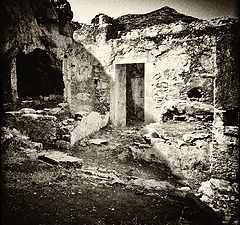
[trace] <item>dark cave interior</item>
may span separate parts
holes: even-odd
[[[28,54],[21,53],[17,57],[17,87],[19,99],[20,98],[32,97],[33,98],[41,96],[58,95],[63,95],[64,84],[63,79],[63,75],[61,71],[61,62],[55,58],[53,58],[45,51],[41,49],[35,49],[34,51]]]

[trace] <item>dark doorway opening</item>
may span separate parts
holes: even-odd
[[[0,74],[1,92],[1,99],[3,103],[8,103],[12,102],[12,96],[11,79],[11,60],[6,57],[2,57],[1,59],[0,68]]]
[[[39,49],[35,49],[34,51],[28,54],[23,53],[17,56],[17,86],[18,94],[19,98],[23,99],[28,97],[35,98],[42,96],[48,96],[52,95],[63,96],[64,84],[63,79],[63,75],[61,71],[62,65],[61,61],[48,54],[46,51]]]
[[[144,63],[135,63],[131,64],[126,64],[126,122],[127,126],[132,125],[142,124],[144,121]]]

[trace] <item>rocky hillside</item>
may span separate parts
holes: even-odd
[[[60,35],[71,37],[74,29],[74,25],[71,21],[73,14],[71,10],[70,4],[65,0],[43,0],[39,1],[35,0],[3,0],[0,7],[1,23],[0,29],[1,35],[1,45],[2,53],[6,53],[8,51],[15,51],[19,48],[23,48],[24,45],[36,44],[40,44],[45,45],[50,43],[46,43],[48,38],[47,32],[52,32],[54,31]]]
[[[72,34],[78,24],[71,21],[73,16],[70,5],[66,0],[2,0],[0,4],[0,50],[0,74],[2,86],[2,94],[4,101],[6,96],[10,96],[9,90],[10,80],[11,64],[12,60],[20,54],[28,54],[37,48],[44,50],[53,60],[61,60],[66,49],[73,43]],[[53,63],[60,65],[59,61]]]
[[[195,21],[199,21],[199,19],[179,13],[174,9],[166,6],[164,7],[146,14],[130,14],[119,17],[115,20],[113,21],[116,23],[125,31],[127,32],[133,29],[138,29],[147,27],[159,24],[169,24],[171,23],[180,21],[188,23]]]

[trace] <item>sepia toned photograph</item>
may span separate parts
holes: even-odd
[[[1,102],[1,224],[6,225],[239,225],[239,89],[240,33],[238,5],[237,0],[36,0],[1,0],[0,5],[0,68]]]

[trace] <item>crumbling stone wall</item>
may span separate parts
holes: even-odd
[[[84,47],[79,45],[74,48],[69,49],[66,53],[64,59],[63,67],[63,71],[65,79],[65,98],[69,104],[72,114],[73,114],[79,111],[94,111],[98,112],[102,114],[106,114],[109,110],[109,96],[110,85],[109,87],[110,80],[109,76],[106,74],[105,70],[101,64],[90,52],[86,51]]]
[[[239,224],[238,213],[238,199],[239,161],[239,92],[239,51],[237,50],[239,47],[239,24],[236,23],[231,26],[228,25],[218,32],[217,43],[216,47],[217,51],[217,56],[216,63],[218,68],[215,81],[215,99],[214,106],[215,110],[213,128],[213,145],[211,157],[211,178],[208,182],[211,184],[210,188],[206,188],[203,197],[209,204],[216,205],[224,211],[224,215],[223,224]],[[213,188],[214,190],[211,200],[209,200],[208,195]],[[219,183],[216,188],[212,184],[211,180]],[[202,186],[203,190],[205,185],[203,182]]]
[[[153,89],[154,97],[155,107],[160,108],[165,101],[176,99],[183,100],[195,100],[209,104],[213,104],[213,77],[216,69],[215,64],[216,53],[215,46],[215,38],[208,35],[197,37],[187,37],[180,39],[172,39],[164,44],[160,45],[159,48],[164,48],[164,53],[156,57],[156,72],[154,76],[154,91]],[[198,89],[199,95],[188,95],[194,89]]]
[[[115,64],[128,63],[135,63],[140,62],[146,64],[145,73],[146,80],[145,87],[147,94],[146,98],[152,99],[153,105],[149,111],[149,121],[160,121],[159,113],[163,104],[167,101],[175,99],[191,101],[195,100],[206,104],[213,105],[213,79],[216,73],[216,37],[207,33],[187,35],[183,32],[186,28],[183,22],[167,25],[169,26],[157,25],[141,29],[132,30],[119,38],[107,40],[105,33],[101,33],[102,26],[96,36],[95,41],[92,41],[93,37],[88,34],[90,27],[84,27],[74,33],[74,39],[82,44],[91,54],[97,58],[112,78],[114,86],[115,68]],[[115,100],[114,91],[111,95],[113,105]],[[112,115],[117,110],[112,107]],[[194,90],[198,93],[194,96]],[[98,29],[95,25],[94,30]]]
[[[239,127],[239,64],[239,51],[237,50],[239,47],[239,32],[237,31],[238,25],[225,28],[224,32],[220,32],[217,41],[217,69],[218,67],[215,83],[215,114],[214,131],[214,146],[212,154],[212,176],[218,178],[233,182],[237,180],[239,175],[239,168],[238,164],[239,156],[239,145],[238,141]]]
[[[226,110],[233,109],[237,109],[239,105],[239,60],[240,54],[238,50],[240,46],[239,24],[235,24],[231,27],[226,27],[223,31],[219,33],[217,41],[217,59],[216,64],[217,62],[218,72],[216,82],[216,108]]]

